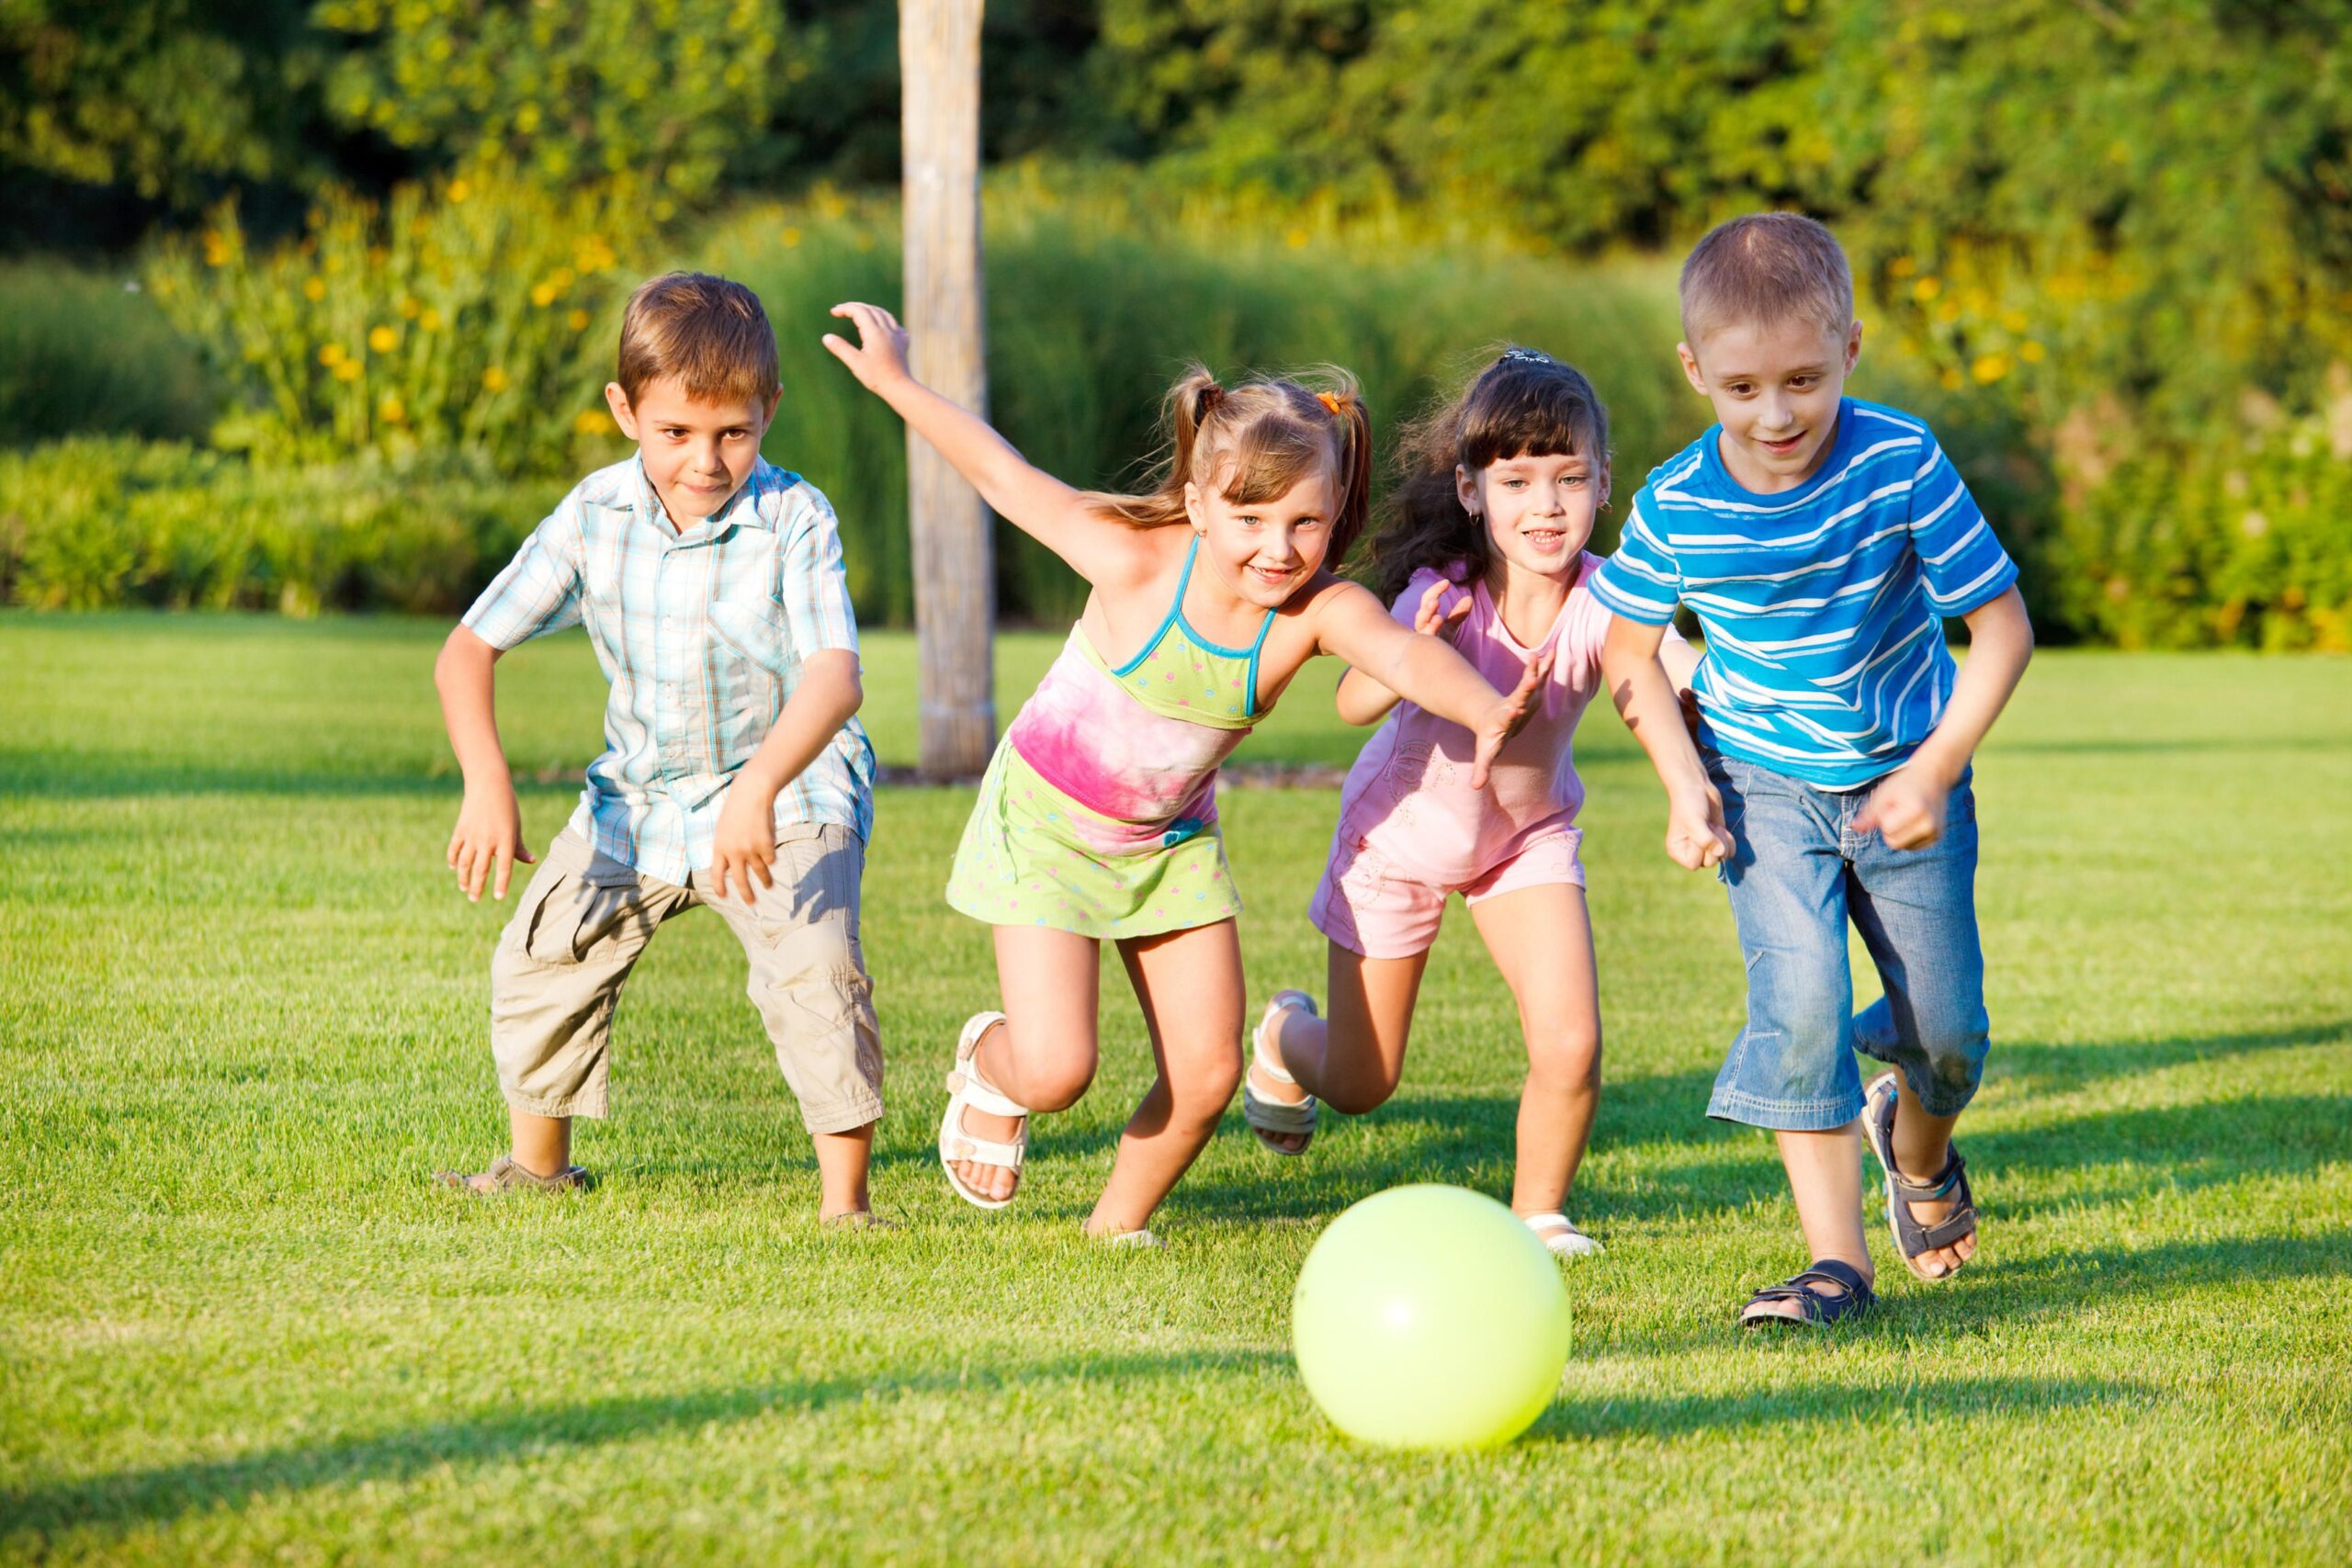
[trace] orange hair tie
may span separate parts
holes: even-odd
[[[1326,390],[1316,395],[1330,413],[1336,416],[1343,415],[1345,405],[1340,396]]]

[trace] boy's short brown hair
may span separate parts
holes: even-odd
[[[1830,231],[1815,220],[1793,212],[1770,212],[1744,216],[1715,226],[1694,248],[1680,272],[1679,296],[1685,340],[1695,342],[1702,333],[1734,324],[1768,322],[1796,314],[1841,337],[1853,322],[1853,288],[1849,262]]]
[[[709,274],[678,271],[659,276],[640,285],[628,299],[621,332],[616,378],[632,405],[647,385],[664,377],[677,379],[687,397],[697,401],[754,402],[763,406],[780,389],[775,337],[756,294],[742,285]]]

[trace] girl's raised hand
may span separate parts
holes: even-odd
[[[1519,682],[1510,693],[1498,699],[1487,720],[1478,726],[1470,781],[1473,789],[1485,788],[1490,764],[1504,744],[1528,722],[1534,711],[1537,692],[1552,669],[1554,651],[1548,650],[1528,660]]]
[[[856,326],[860,342],[854,346],[839,334],[828,333],[821,339],[823,345],[850,368],[861,384],[878,394],[894,382],[910,378],[908,364],[909,333],[888,310],[860,302],[845,302],[831,308],[831,315],[848,320]]]
[[[1466,592],[1450,612],[1442,612],[1439,607],[1445,592],[1455,585],[1442,578],[1426,591],[1417,609],[1414,628],[1418,634],[1434,636],[1458,624],[1469,612],[1473,604],[1473,596]]]

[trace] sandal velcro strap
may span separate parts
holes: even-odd
[[[1849,1315],[1871,1309],[1876,1303],[1875,1293],[1858,1269],[1838,1259],[1816,1259],[1803,1271],[1785,1281],[1757,1290],[1743,1308],[1738,1321],[1746,1327],[1798,1323],[1814,1325],[1829,1325]],[[1758,1304],[1787,1301],[1798,1303],[1801,1316],[1792,1319],[1775,1314],[1751,1312]],[[1809,1287],[1815,1282],[1838,1287],[1842,1294],[1826,1295]]]
[[[1863,1120],[1864,1131],[1885,1174],[1885,1193],[1890,1227],[1896,1248],[1915,1275],[1924,1278],[1949,1278],[1924,1274],[1917,1261],[1928,1252],[1949,1247],[1978,1232],[1978,1214],[1965,1171],[1965,1162],[1955,1147],[1948,1147],[1945,1165],[1936,1178],[1926,1183],[1910,1181],[1897,1168],[1892,1146],[1899,1095],[1894,1074],[1887,1073],[1869,1086]],[[1924,1223],[1913,1213],[1913,1203],[1953,1201],[1952,1211],[1935,1222]]]

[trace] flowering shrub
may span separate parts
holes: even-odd
[[[383,206],[338,192],[313,209],[301,239],[261,255],[252,252],[232,204],[217,209],[202,235],[165,244],[147,268],[150,289],[174,320],[203,344],[246,394],[243,406],[214,434],[217,444],[276,465],[450,448],[481,451],[504,473],[555,471],[571,464],[579,437],[612,429],[595,392],[607,376],[621,299],[639,278],[650,231],[633,186],[616,182],[562,197],[497,171],[480,171],[425,186],[401,186]]]

